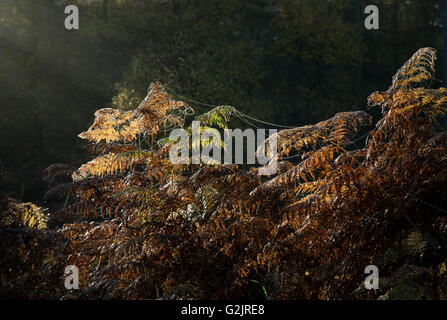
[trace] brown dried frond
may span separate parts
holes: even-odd
[[[109,153],[113,153],[118,154],[137,150],[137,147],[133,144],[110,143],[92,143],[86,147],[89,152],[96,154],[103,155]]]
[[[61,196],[73,194],[75,189],[75,183],[69,182],[67,183],[63,183],[57,184],[51,187],[46,191],[44,195],[44,199],[48,199],[52,196]]]
[[[42,174],[42,179],[48,183],[50,183],[54,182],[57,177],[65,175],[71,175],[76,169],[75,167],[70,165],[58,163],[56,163],[51,165],[44,170]]]

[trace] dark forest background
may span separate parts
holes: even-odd
[[[373,91],[386,89],[392,75],[420,47],[435,47],[441,56],[447,55],[443,48],[442,0],[390,0],[372,1],[348,0],[229,0],[221,1],[199,0],[0,0],[0,172],[0,193],[24,200],[39,201],[46,187],[41,179],[41,171],[50,164],[56,162],[78,164],[88,161],[88,154],[83,148],[76,134],[87,129],[93,119],[94,111],[102,107],[135,108],[145,95],[149,83],[158,79],[171,91],[198,101],[220,105],[233,105],[243,112],[257,118],[284,125],[302,125],[321,121],[340,111],[367,109],[366,98]],[[80,30],[64,29],[64,7],[69,4],[77,4],[80,11]],[[380,8],[380,30],[366,30],[362,24],[366,16],[362,11],[371,3]],[[438,60],[438,78],[442,79],[443,62]],[[205,106],[192,104],[198,113],[206,111]]]

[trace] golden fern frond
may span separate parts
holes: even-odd
[[[436,49],[428,47],[429,48],[421,48],[403,65],[393,77],[392,81],[391,90],[395,91],[395,90],[412,88],[424,85],[430,80],[434,80],[435,68],[435,62],[437,58]]]
[[[268,144],[271,139],[277,139],[278,155],[288,155],[292,150],[299,151],[305,148],[315,149],[321,145],[328,144],[340,145],[349,142],[349,137],[358,132],[361,127],[372,125],[372,119],[370,115],[363,111],[354,111],[352,112],[344,112],[338,113],[331,118],[313,125],[309,125],[293,129],[281,130],[265,140],[266,152],[268,151]],[[262,150],[258,148],[258,151]]]
[[[46,209],[41,208],[32,203],[19,203],[12,199],[7,199],[7,204],[6,209],[2,212],[0,212],[0,226],[4,226],[16,228],[44,229],[47,227],[48,217],[46,213]]]
[[[150,152],[142,151],[136,150],[138,151],[131,151],[119,154],[110,153],[100,156],[81,166],[77,171],[73,173],[72,177],[74,181],[78,181],[86,178],[92,176],[102,176],[106,174],[112,175],[116,173],[121,172],[139,163],[145,162],[152,153]]]
[[[302,183],[309,183],[316,180],[318,173],[326,164],[324,160],[319,161],[326,158],[319,153],[320,152],[315,152],[297,165],[283,173],[265,182],[261,185],[252,191],[250,195],[255,198],[259,198],[261,193],[262,194],[270,193],[283,187],[289,188],[294,188],[297,184]],[[332,152],[329,151],[329,157]]]
[[[124,112],[120,110],[109,108],[103,108],[95,112],[95,118],[94,122],[87,131],[78,135],[80,138],[96,143],[103,141],[107,143],[119,141],[128,142],[135,140],[137,136],[142,132],[140,124],[140,119],[134,116],[133,112],[131,111]]]
[[[292,150],[301,150],[308,147],[312,150],[302,155],[303,160],[299,164],[274,178],[264,183],[251,192],[251,196],[257,198],[264,194],[286,187],[287,190],[293,188],[298,184],[304,184],[300,187],[298,186],[295,192],[299,193],[308,192],[315,193],[328,184],[327,179],[330,181],[342,173],[342,169],[334,163],[335,157],[340,154],[348,154],[355,162],[359,163],[353,155],[348,152],[343,148],[343,144],[350,142],[349,137],[358,132],[360,127],[371,125],[372,119],[370,115],[363,111],[358,111],[354,112],[346,112],[338,113],[332,118],[314,125],[293,129],[283,130],[277,133],[278,153],[283,154],[287,154]],[[347,170],[347,166],[342,168]],[[271,138],[270,136],[265,143]],[[351,168],[351,162],[349,168]]]
[[[151,135],[156,135],[161,129],[163,124],[170,123],[174,124],[179,123],[180,118],[169,116],[169,112],[176,110],[184,113],[187,112],[193,112],[193,109],[187,104],[181,101],[177,101],[171,98],[161,83],[157,82],[154,82],[150,84],[147,96],[143,100],[140,105],[133,113],[134,116],[141,119],[141,124],[145,131],[146,131]]]
[[[418,88],[410,90],[404,90],[400,91],[395,94],[395,110],[392,114],[394,117],[407,112],[412,112],[416,114],[421,112],[425,112],[425,115],[429,115],[433,117],[442,116],[447,110],[447,88],[431,89]]]
[[[72,177],[74,181],[78,181],[86,178],[92,176],[102,176],[109,173],[112,174],[116,172],[120,169],[120,162],[116,161],[116,156],[113,152],[105,155],[96,158],[81,166],[77,171],[73,173]]]
[[[435,79],[434,77],[435,71],[434,67],[436,59],[436,50],[432,48],[421,48],[403,65],[393,77],[392,84],[388,90],[384,92],[373,92],[368,98],[368,104],[371,106],[383,105],[384,107],[388,105],[387,100],[391,98],[394,93],[399,90],[404,90],[421,87],[426,87],[428,82]]]

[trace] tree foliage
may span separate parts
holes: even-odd
[[[80,29],[68,31],[64,27],[66,0],[2,0],[0,27],[0,96],[2,103],[0,114],[0,155],[7,174],[0,177],[0,193],[27,201],[40,201],[44,188],[40,175],[41,170],[53,162],[84,163],[88,156],[76,141],[76,134],[89,124],[91,115],[98,107],[126,110],[135,109],[145,95],[148,83],[160,80],[175,99],[183,99],[178,94],[211,104],[234,105],[240,111],[271,122],[288,126],[301,126],[322,121],[338,112],[360,109],[369,93],[387,83],[389,74],[395,71],[406,58],[418,48],[429,46],[442,48],[442,36],[439,0],[414,1],[394,0],[381,0],[374,2],[380,9],[380,30],[368,31],[362,27],[364,1],[341,0],[333,1],[309,0],[227,0],[223,1],[189,0],[72,0],[80,9]],[[207,111],[202,105],[190,103],[198,115]],[[353,7],[355,1],[361,6]]]

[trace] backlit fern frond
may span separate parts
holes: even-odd
[[[100,156],[85,164],[80,167],[73,175],[75,182],[90,176],[102,176],[108,174],[112,175],[116,173],[121,172],[137,165],[146,161],[152,154],[151,152],[139,150],[130,151],[121,153],[120,154],[110,153]]]
[[[228,127],[228,123],[233,115],[237,115],[238,113],[234,107],[230,106],[219,106],[201,115],[197,118],[203,125],[211,127],[216,126],[223,129]]]
[[[173,111],[179,111],[184,113],[193,112],[190,106],[183,102],[175,100],[171,98],[162,84],[158,82],[154,82],[149,86],[148,93],[137,109],[133,113],[133,115],[141,119],[141,125],[148,134],[153,135],[157,134],[162,129],[163,125],[172,124],[179,124],[180,118],[171,116],[168,114]]]
[[[430,81],[434,80],[435,71],[434,67],[436,59],[436,50],[433,48],[421,48],[403,65],[393,77],[392,84],[388,90],[384,92],[376,92],[370,95],[368,99],[368,104],[372,106],[383,104],[388,99],[397,91],[402,90],[406,90],[419,87],[426,87]]]
[[[393,90],[406,89],[428,84],[429,81],[434,80],[435,71],[436,51],[434,48],[421,48],[400,68],[392,80],[392,86]]]
[[[356,111],[352,112],[344,112],[338,113],[330,119],[318,123],[314,125],[309,125],[292,129],[282,130],[267,139],[264,143],[267,147],[269,140],[277,138],[278,155],[288,155],[292,150],[299,151],[306,148],[311,149],[316,149],[320,146],[330,144],[340,146],[345,143],[349,142],[349,138],[358,132],[361,127],[371,125],[371,116],[363,111]]]
[[[106,174],[113,174],[117,172],[122,171],[125,167],[126,162],[118,160],[115,154],[110,153],[98,157],[81,166],[73,175],[74,181],[78,181],[86,178],[90,176],[102,176]]]
[[[371,125],[371,116],[362,111],[338,113],[332,118],[314,125],[293,129],[283,130],[277,133],[278,145],[278,154],[289,154],[292,150],[301,151],[303,160],[297,165],[280,174],[253,190],[250,194],[254,199],[261,199],[269,194],[282,190],[282,198],[288,197],[292,199],[298,199],[298,201],[292,200],[294,206],[318,198],[325,201],[330,201],[341,188],[339,182],[335,183],[339,177],[347,178],[346,171],[352,170],[360,164],[361,158],[357,159],[357,154],[344,150],[344,144],[350,142],[349,138],[355,135],[361,127]],[[347,155],[344,162],[340,161],[342,155]],[[302,152],[303,148],[311,151]]]
[[[7,227],[18,228],[43,229],[47,228],[48,217],[44,209],[39,207],[32,203],[19,203],[11,199],[6,199],[7,203],[7,207],[4,211],[0,213],[0,226],[2,227],[9,226]]]
[[[95,112],[95,121],[86,132],[79,134],[79,137],[88,141],[97,143],[104,141],[107,143],[120,141],[127,142],[135,140],[138,134],[142,133],[140,123],[140,119],[134,116],[132,111],[124,112],[120,110],[109,108],[104,108]]]

